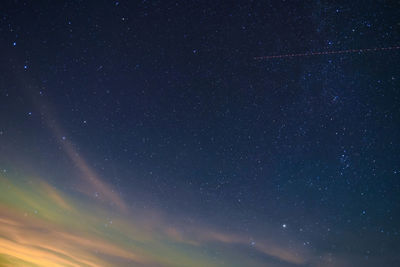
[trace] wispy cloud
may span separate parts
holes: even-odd
[[[168,222],[168,218],[156,211],[148,212],[137,211],[129,213],[120,212],[116,213],[108,206],[86,197],[85,195],[77,196],[59,190],[42,180],[29,179],[27,183],[20,179],[7,179],[3,176],[0,181],[0,266],[70,266],[234,266],[263,266],[268,261],[273,262],[300,265],[305,263],[307,254],[300,250],[288,249],[271,241],[260,240],[255,244],[250,244],[249,238],[244,235],[219,231],[202,225],[178,226]],[[250,254],[245,252],[249,250],[256,252],[256,256]],[[218,251],[217,257],[213,251]]]
[[[126,204],[116,191],[112,187],[112,186],[105,183],[95,171],[86,161],[75,148],[75,145],[70,141],[65,138],[66,134],[56,122],[55,120],[48,120],[47,124],[62,147],[64,151],[80,172],[80,177],[83,182],[86,183],[86,188],[83,184],[80,188],[80,191],[108,202],[112,205],[117,206],[120,210],[125,212],[128,210]]]

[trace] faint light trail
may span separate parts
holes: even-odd
[[[254,57],[254,60],[260,60],[271,59],[282,58],[303,57],[307,56],[326,55],[336,54],[357,53],[372,52],[376,51],[395,50],[400,49],[400,46],[395,46],[393,47],[384,47],[361,49],[338,50],[336,51],[324,51],[316,52],[288,54],[273,55],[267,56]]]

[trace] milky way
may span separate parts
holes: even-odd
[[[350,1],[340,4],[335,1],[210,1],[67,1],[2,1],[0,18],[0,266],[276,266],[345,267],[400,266],[400,90],[400,49],[400,6],[393,1]]]

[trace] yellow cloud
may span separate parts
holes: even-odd
[[[58,190],[43,180],[37,179],[28,179],[24,182],[20,179],[8,179],[0,177],[0,266],[157,266],[262,266],[266,264],[262,255],[285,262],[300,265],[305,263],[304,253],[287,249],[273,242],[259,241],[251,247],[248,237],[235,233],[226,233],[200,225],[185,226],[173,225],[168,222],[168,218],[155,211],[146,212],[137,210],[126,213],[111,208],[83,195],[72,195]],[[253,249],[261,256],[252,259],[245,253],[246,249]],[[220,251],[217,258],[213,250]]]

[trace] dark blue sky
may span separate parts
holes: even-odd
[[[33,174],[66,191],[78,191],[79,184],[72,173],[79,168],[61,143],[69,142],[95,172],[132,208],[160,210],[180,225],[192,220],[229,232],[245,233],[251,239],[277,231],[272,240],[284,240],[303,245],[316,258],[332,257],[331,266],[394,266],[399,264],[400,180],[400,74],[398,49],[260,60],[253,60],[257,56],[355,49],[396,47],[400,45],[400,6],[390,1],[345,1],[341,4],[328,1],[280,2],[246,1],[233,3],[229,1],[10,1],[1,4],[0,123],[0,168],[17,176]],[[304,262],[279,262],[272,266],[300,265],[320,266],[311,259]]]

